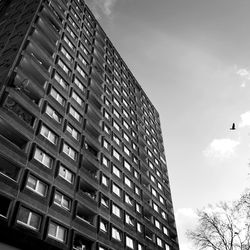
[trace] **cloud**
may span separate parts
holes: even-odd
[[[239,70],[236,66],[236,74],[241,78],[242,82],[240,86],[243,88],[246,87],[247,80],[248,82],[250,79],[250,72],[249,70],[245,68],[240,68]]]
[[[240,142],[227,138],[224,138],[220,139],[214,139],[209,145],[203,152],[204,156],[208,157],[209,158],[213,158],[221,160],[224,160],[233,157],[235,154],[236,147],[240,144]]]
[[[87,3],[89,7],[90,7],[94,14],[97,19],[100,19],[102,16],[111,17],[112,15],[113,8],[117,0],[88,0]]]
[[[180,249],[185,250],[194,250],[195,248],[191,241],[187,238],[186,234],[187,230],[194,229],[197,224],[198,218],[193,208],[181,208],[177,210],[175,218],[176,218],[176,222],[177,226],[178,234]]]
[[[248,111],[240,115],[241,119],[240,124],[239,122],[239,127],[243,127],[250,126],[250,111]]]
[[[243,77],[248,76],[249,76],[250,72],[246,69],[242,69],[244,68],[240,69],[235,73],[238,75]]]

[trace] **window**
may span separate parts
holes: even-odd
[[[84,91],[84,86],[77,77],[74,77],[74,83],[83,93]]]
[[[162,186],[158,181],[157,185],[160,190],[163,190]]]
[[[118,231],[119,230],[113,227],[112,228],[112,233],[111,234],[113,239],[120,241],[121,241],[121,233]]]
[[[77,14],[73,8],[71,8],[70,11],[72,14],[77,20],[78,21],[80,21],[80,18]]]
[[[68,66],[66,66],[66,65],[60,58],[57,63],[68,76],[69,74],[70,76],[71,72]]]
[[[166,220],[167,218],[167,216],[165,212],[163,210],[162,212],[161,215],[162,213],[162,218]]]
[[[142,233],[142,224],[138,222],[137,223],[137,231],[140,233]]]
[[[161,229],[161,226],[159,221],[155,219],[155,224],[156,228]]]
[[[139,179],[139,174],[135,169],[134,171],[134,177],[137,179]]]
[[[66,25],[66,29],[67,31],[74,40],[75,38],[76,40],[77,36],[73,31],[68,25]]]
[[[157,197],[157,193],[155,189],[153,188],[152,187],[151,193],[156,197]]]
[[[112,213],[118,217],[121,217],[121,209],[117,206],[114,204],[112,204]]]
[[[114,148],[113,150],[113,155],[119,162],[121,160],[121,156]]]
[[[140,190],[136,185],[135,187],[135,192],[139,197],[140,195]]]
[[[79,45],[79,46],[82,51],[85,55],[88,55],[89,54],[87,50],[81,42]]]
[[[170,250],[170,246],[169,245],[165,243],[165,250]]]
[[[105,109],[104,112],[104,117],[108,120],[110,120],[111,116],[110,115]]]
[[[138,244],[138,250],[143,250],[143,248],[141,244],[139,242]]]
[[[59,113],[54,110],[50,105],[47,105],[46,108],[45,113],[47,114],[58,123],[61,123],[62,119],[62,118],[59,114]]]
[[[164,225],[163,227],[163,233],[168,236],[169,234],[168,230]]]
[[[125,203],[126,203],[131,206],[133,206],[133,202],[132,199],[129,195],[125,194]]]
[[[150,177],[151,181],[155,183],[155,178],[151,173]]]
[[[56,191],[54,197],[54,204],[55,204],[67,210],[70,210],[71,204],[71,200],[67,197],[64,195]]]
[[[132,249],[134,249],[134,240],[131,238],[127,236],[126,237],[126,246]]]
[[[163,197],[159,195],[159,199],[162,204],[164,205],[164,201]]]
[[[110,134],[111,130],[105,123],[103,126],[103,130],[108,134]]]
[[[66,102],[64,98],[63,98],[61,94],[58,93],[60,92],[58,92],[53,88],[51,88],[50,93],[51,96],[62,106],[64,106]]]
[[[75,29],[79,31],[79,28],[72,18],[69,16],[68,19],[69,21]]]
[[[130,139],[128,135],[124,132],[123,133],[123,137],[126,141],[130,142]]]
[[[122,112],[126,118],[129,118],[129,116],[128,112],[124,109],[122,109]],[[131,124],[133,125],[135,124],[132,124],[133,119],[132,121],[131,119]]]
[[[108,178],[104,175],[102,175],[101,180],[101,184],[105,185],[104,186],[108,187]]]
[[[140,204],[136,203],[136,212],[141,213],[142,212],[142,208]]]
[[[59,84],[63,89],[68,89],[69,85],[66,81],[65,79],[64,81],[64,78],[56,72],[55,71],[53,78],[54,76],[54,78]]]
[[[47,193],[48,186],[44,183],[35,177],[31,175],[29,175],[26,183],[26,188],[27,188],[31,190],[41,196],[45,197]]]
[[[113,114],[119,119],[120,119],[120,115],[118,111],[117,110],[113,108]]]
[[[74,181],[74,175],[71,171],[64,167],[65,166],[60,165],[59,172],[59,176],[66,180],[68,182],[72,184]]]
[[[114,164],[113,167],[113,175],[114,173],[117,177],[121,178],[121,172]]]
[[[69,156],[71,159],[76,160],[77,156],[77,154],[76,150],[75,150],[67,144],[65,143],[63,143],[63,147],[62,152]]]
[[[128,130],[129,130],[129,125],[124,119],[122,122],[124,127]]]
[[[129,105],[124,98],[123,100],[122,98],[122,102],[127,108]]]
[[[132,183],[130,179],[125,176],[124,178],[124,182],[128,187],[132,188]]]
[[[115,141],[117,145],[120,145],[121,144],[121,140],[114,134],[113,135],[113,141]]]
[[[103,154],[102,159],[102,164],[107,167],[108,167],[109,163],[109,161]]]
[[[74,139],[79,140],[80,134],[74,127],[69,124],[67,124],[66,127],[66,131],[70,133],[70,134]]]
[[[121,131],[119,130],[121,129],[117,122],[113,121],[113,126],[117,131]]]
[[[134,226],[134,218],[127,214],[125,214],[125,222],[129,225]]]
[[[75,47],[72,42],[68,39],[68,37],[64,35],[63,39],[70,48],[71,48],[74,52],[76,48]]]
[[[35,159],[45,166],[49,168],[51,168],[53,163],[53,161],[52,157],[51,157],[43,151],[41,149],[37,148],[36,147],[34,155],[34,159]]]
[[[158,246],[163,247],[163,244],[161,239],[157,237],[157,240],[156,241]]]
[[[67,229],[59,225],[52,222],[50,222],[49,225],[48,236],[57,240],[61,242],[66,242],[67,233]]]
[[[20,207],[17,217],[17,223],[25,226],[30,228],[31,229],[35,230],[39,230],[41,222],[41,216],[36,213],[33,212],[28,209],[24,208],[25,207]]]
[[[79,53],[78,52],[77,58],[81,61],[84,66],[87,66],[87,62],[83,56]]]
[[[58,138],[58,136],[50,130],[47,126],[43,125],[42,125],[40,130],[40,134],[48,140],[54,144],[57,144]]]
[[[150,150],[147,150],[147,154],[151,157],[153,156]]]
[[[138,151],[138,149],[137,145],[133,142],[132,141],[132,146],[133,150]]]
[[[60,47],[60,51],[71,63],[73,61],[73,57],[71,56],[63,46]],[[69,30],[68,25],[66,29],[68,30],[68,28]]]
[[[109,201],[106,197],[102,196],[101,199],[101,205],[107,208],[109,207]]]
[[[112,188],[112,192],[116,194],[116,195],[120,197],[121,195],[121,190],[117,185],[113,183]]]
[[[111,104],[109,100],[105,97],[104,99],[104,103],[105,105],[110,106]]]
[[[120,94],[118,90],[116,90],[118,89],[114,87],[113,92],[114,90],[114,93],[118,95],[119,97],[120,95]],[[116,80],[116,79],[115,78],[115,80]]]
[[[107,229],[108,227],[107,223],[102,220],[100,220],[99,227],[99,228],[102,232],[107,233]]]
[[[81,106],[83,106],[84,101],[82,99],[75,91],[72,91],[71,97]]]
[[[151,169],[154,170],[154,166],[149,160],[148,164]]]
[[[157,170],[156,169],[156,173],[158,177],[161,177],[161,173]]]
[[[81,116],[71,105],[69,109],[69,114],[72,115],[79,123],[81,120]]]
[[[133,155],[133,158],[132,159],[134,163],[138,165],[139,162],[137,158]]]
[[[124,151],[129,157],[131,154],[131,153],[129,149],[124,145]]]
[[[113,101],[119,108],[120,105],[119,101],[114,97],[113,96]]]
[[[153,209],[157,212],[159,212],[159,208],[157,204],[153,203]]]
[[[131,132],[132,135],[135,139],[137,142],[137,135],[136,134],[132,129]]]
[[[129,171],[131,171],[132,168],[130,163],[124,159],[124,167]]]
[[[87,76],[83,69],[77,64],[76,69],[77,71],[83,78],[87,78]]]
[[[107,140],[103,139],[103,147],[108,150],[109,150],[110,146],[110,144]]]

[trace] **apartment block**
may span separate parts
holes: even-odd
[[[0,5],[0,232],[0,242],[7,246],[20,249],[53,250],[116,250],[120,249],[149,250],[161,249],[168,250],[179,250],[178,241],[159,116],[157,111],[86,4],[83,0],[1,0]]]

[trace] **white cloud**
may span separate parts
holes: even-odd
[[[96,18],[99,19],[104,15],[108,17],[111,17],[113,9],[114,6],[117,1],[117,0],[91,0],[87,1],[88,6],[92,9]]]
[[[193,208],[181,208],[177,210],[175,218],[176,218],[176,222],[177,226],[178,234],[180,249],[183,250],[194,250],[195,248],[191,241],[187,238],[186,234],[187,230],[194,229],[197,223],[198,218]]]
[[[242,79],[243,81],[240,86],[243,88],[246,87],[247,80],[248,82],[250,79],[250,72],[249,70],[245,68],[240,68],[239,70],[236,66],[236,74],[240,77],[241,81]]]
[[[221,139],[214,139],[209,145],[203,152],[203,153],[206,157],[218,159],[222,160],[230,158],[234,156],[236,148],[240,143],[241,142],[237,141],[227,138],[223,138]]]
[[[238,75],[243,77],[248,76],[250,75],[250,72],[246,69],[242,69],[244,68],[240,69],[235,73]]]
[[[240,115],[241,119],[240,124],[239,122],[239,127],[241,127],[250,126],[250,111],[248,111]]]

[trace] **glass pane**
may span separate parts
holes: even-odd
[[[29,175],[28,180],[26,186],[31,188],[32,189],[36,190],[34,189],[36,189],[36,185],[37,181],[34,177],[30,176]]]
[[[56,225],[54,223],[50,223],[49,226],[49,230],[48,234],[54,237],[56,237]]]
[[[37,229],[39,229],[40,221],[41,217],[38,215],[34,213],[32,213],[31,215],[30,224],[29,222],[30,226],[31,226]]]
[[[22,222],[26,224],[28,223],[29,212],[30,211],[24,208],[22,206],[19,211],[17,220]]]
[[[65,240],[65,236],[66,230],[63,228],[59,226],[58,225],[57,237],[59,240],[64,241]]]

